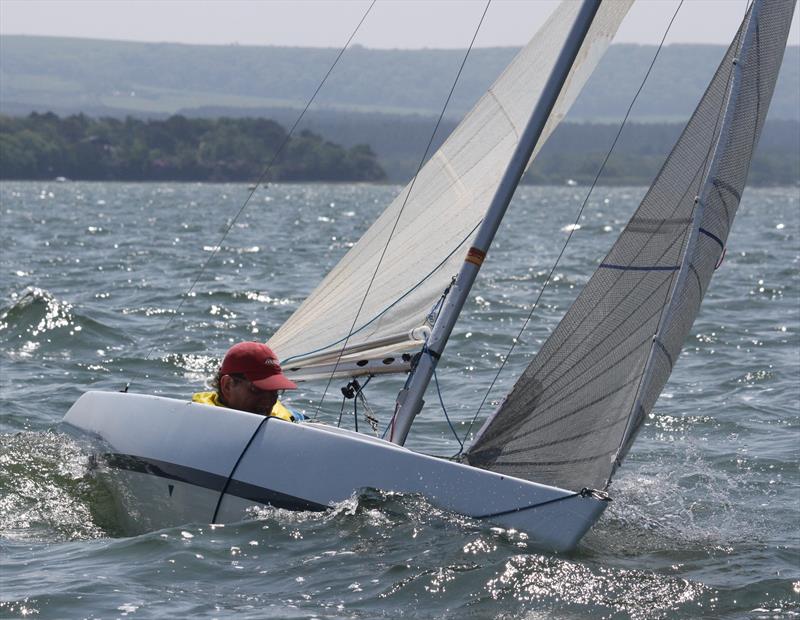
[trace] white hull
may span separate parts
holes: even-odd
[[[117,481],[115,490],[130,528],[138,531],[170,527],[190,522],[233,522],[245,519],[248,506],[269,505],[298,510],[321,510],[346,499],[365,488],[420,494],[437,507],[527,533],[537,546],[558,552],[572,549],[605,509],[606,501],[413,452],[389,442],[321,424],[295,424],[252,414],[160,397],[108,392],[87,392],[73,405],[63,421],[69,426],[94,440]]]

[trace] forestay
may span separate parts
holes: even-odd
[[[530,114],[535,105],[579,7],[580,3],[566,1],[555,11],[531,42],[522,50],[441,147],[422,168],[415,182],[408,185],[357,243],[268,342],[279,353],[287,369],[306,367],[307,374],[331,369],[342,352],[345,363],[338,374],[374,373],[381,370],[367,361],[419,346],[426,336],[426,317],[460,266],[473,233],[485,213]],[[613,37],[632,0],[602,3],[531,160],[569,109]],[[351,336],[347,338],[368,288],[368,294]],[[373,284],[368,286],[378,266]]]
[[[665,384],[692,325],[712,275],[721,258],[777,78],[793,13],[794,0],[771,0],[751,8],[702,99],[647,195],[605,259],[496,413],[486,423],[466,456],[471,464],[562,488],[605,488]]]

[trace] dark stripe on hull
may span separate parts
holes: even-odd
[[[146,474],[182,482],[214,491],[221,492],[228,477],[185,466],[154,459],[147,459],[131,455],[115,453],[104,453],[100,457],[112,468]]]
[[[146,474],[177,481],[218,492],[222,491],[228,479],[227,477],[190,467],[168,462],[125,454],[105,453],[101,457],[112,468]],[[302,511],[322,511],[328,509],[328,506],[237,480],[231,480],[225,494],[278,508]]]
[[[291,510],[310,511],[324,511],[330,507],[290,495],[282,493],[240,481],[232,480],[229,486],[226,494],[234,496],[239,498],[264,504],[268,504],[274,507]]]

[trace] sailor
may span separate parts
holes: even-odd
[[[302,414],[290,410],[278,400],[279,391],[297,388],[296,384],[283,375],[278,359],[274,352],[262,342],[240,342],[228,350],[218,371],[210,385],[215,391],[194,393],[193,402],[229,408],[267,416],[275,417],[294,422],[304,419]]]

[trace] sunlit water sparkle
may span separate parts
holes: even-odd
[[[399,188],[361,185],[279,185],[259,190],[191,295],[183,296],[248,192],[236,185],[76,183],[4,183],[0,185],[2,224],[0,324],[0,617],[87,618],[237,617],[246,618],[484,618],[675,617],[792,618],[800,616],[800,337],[800,194],[797,188],[747,190],[722,269],[718,271],[674,373],[611,490],[615,500],[575,553],[563,556],[536,553],[522,533],[503,530],[437,509],[418,497],[368,491],[324,513],[295,513],[268,508],[253,509],[247,521],[222,527],[198,523],[125,538],[104,481],[94,476],[90,456],[59,430],[59,421],[85,389],[120,389],[131,380],[131,390],[184,398],[201,386],[231,342],[269,337],[359,236]],[[531,324],[488,400],[487,410],[502,397],[563,314],[642,197],[645,188],[597,189],[578,228],[572,225],[584,188],[520,188],[438,372],[446,406],[458,432],[463,434],[570,229],[574,238]],[[430,453],[448,455],[458,449],[433,394],[428,395],[429,410],[414,425],[410,446]],[[400,379],[372,381],[367,397],[384,425]],[[325,384],[304,386],[293,398],[293,406],[314,412]],[[337,388],[326,397],[321,417],[334,423],[341,407]]]

